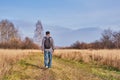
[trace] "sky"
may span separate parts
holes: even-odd
[[[76,29],[81,28],[94,27],[107,28],[112,27],[112,28],[117,30],[120,29],[120,0],[0,0],[0,20],[5,19],[7,19],[15,22],[19,22],[32,23],[34,24],[38,21],[36,20],[41,20],[42,23],[46,25],[54,25],[61,26],[67,28]]]

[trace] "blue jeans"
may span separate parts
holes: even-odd
[[[52,52],[48,51],[44,51],[44,63],[46,67],[47,65],[49,69],[50,68],[52,64]]]

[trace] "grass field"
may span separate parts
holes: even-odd
[[[54,52],[53,61],[53,67],[49,69],[45,69],[43,63],[43,55],[41,51],[37,50],[0,50],[0,80],[120,80],[120,70],[119,72],[120,66],[120,50],[57,50]]]
[[[86,63],[94,63],[100,65],[105,65],[111,67],[112,67],[117,70],[117,69],[120,70],[120,50],[57,50],[55,54],[54,55],[61,58],[66,59],[73,60]]]

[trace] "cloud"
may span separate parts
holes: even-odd
[[[29,4],[26,0],[25,3],[22,7],[21,5],[22,1],[16,3],[19,5],[19,8],[16,4],[7,4],[6,3],[7,7],[2,7],[0,4],[0,18],[5,19],[3,18],[22,20],[20,21],[25,20],[22,23],[27,26],[33,25],[36,20],[39,19],[45,24],[54,25],[59,25],[65,27],[74,29],[78,28],[89,27],[95,27],[111,25],[118,25],[120,21],[120,11],[119,7],[120,5],[118,5],[120,1],[118,0],[115,1],[111,0],[67,0],[57,1],[53,0],[52,2],[51,0],[48,6],[45,1],[44,1],[39,4],[40,3],[34,4],[32,4],[32,2],[36,3],[36,1],[30,1]],[[27,2],[29,5],[26,6]],[[20,25],[22,26],[22,24],[17,24]],[[61,2],[60,3],[60,4],[57,3]],[[26,23],[29,22],[31,23]],[[8,1],[7,3],[9,3]],[[52,5],[53,4],[55,5]],[[62,5],[63,4],[65,5]],[[24,23],[25,21],[25,24]]]

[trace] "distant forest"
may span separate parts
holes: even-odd
[[[40,44],[39,43],[41,42],[38,42],[42,39],[38,40],[37,39],[42,35],[40,33],[42,32],[43,31],[40,29],[41,27],[41,23],[38,21],[37,25],[39,22],[40,26],[36,26],[35,34],[34,39],[32,39],[26,36],[24,39],[22,39],[19,31],[14,25],[13,23],[8,20],[3,20],[1,21],[0,22],[0,48],[7,49],[39,49]],[[40,32],[40,30],[42,31],[39,33],[38,31],[37,33],[38,29]],[[37,41],[35,44],[35,40],[37,40]]]
[[[88,43],[77,41],[70,46],[69,47],[65,47],[63,48],[68,48],[72,49],[70,48],[75,49],[120,49],[120,31],[113,31],[110,29],[106,29],[106,31],[105,29],[101,35],[103,36],[99,39],[101,40],[97,40],[93,42],[89,43]]]
[[[24,39],[21,39],[21,35],[18,33],[20,33],[18,29],[15,27],[13,23],[8,20],[3,20],[1,21],[0,22],[0,48],[9,49],[40,49],[42,37],[43,37],[43,27],[40,21],[39,20],[36,24],[36,29],[34,31],[34,35],[32,39],[26,36]],[[63,47],[61,48],[74,49],[120,49],[120,31],[113,31],[110,29],[106,29],[108,30],[104,30],[102,34],[101,33],[102,37],[100,39],[90,43],[88,43],[77,41],[70,46],[68,47]]]

